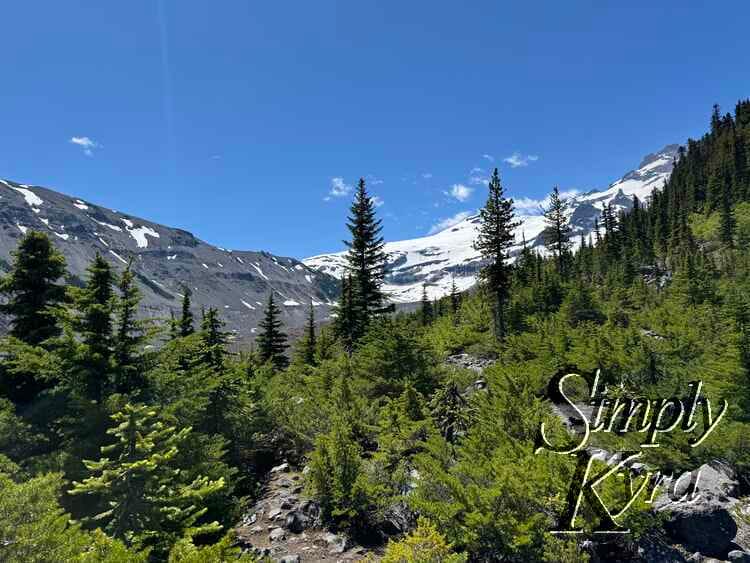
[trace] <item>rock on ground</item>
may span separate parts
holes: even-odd
[[[242,519],[236,531],[240,547],[262,557],[269,557],[274,561],[282,563],[331,562],[349,562],[360,561],[369,554],[375,562],[379,561],[379,554],[355,544],[346,535],[334,533],[320,525],[320,508],[315,501],[303,498],[303,475],[285,463],[272,469],[261,497]]]

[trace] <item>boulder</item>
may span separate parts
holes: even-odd
[[[283,557],[279,560],[279,563],[301,563],[301,559],[300,555],[295,554],[291,554]]]
[[[407,532],[414,528],[416,523],[416,519],[414,514],[405,503],[399,502],[388,507],[384,512],[384,517],[381,526],[381,532],[387,536],[396,536]]]
[[[738,501],[739,485],[731,468],[723,462],[714,461],[678,478],[669,492],[662,493],[654,503],[654,509],[669,515],[665,527],[671,537],[691,551],[696,551],[711,557],[725,557],[738,531],[738,527],[732,515],[733,508]]]
[[[346,536],[332,533],[329,533],[324,536],[324,539],[331,553],[339,554],[345,552],[349,546],[349,541]]]
[[[750,553],[745,552],[740,550],[731,550],[727,556],[727,560],[733,563],[750,563]]]
[[[320,505],[315,501],[311,500],[307,500],[300,505],[299,509],[302,513],[313,521],[318,519],[320,515]]]
[[[735,508],[736,520],[738,527],[738,533],[734,540],[735,545],[746,553],[750,553],[750,498],[743,498]]]
[[[297,499],[293,497],[282,498],[281,501],[280,508],[284,510],[289,510],[293,508],[295,503],[297,502]]]
[[[289,463],[285,462],[281,464],[272,468],[270,471],[271,474],[277,473],[288,472],[290,469]]]
[[[283,541],[286,537],[286,533],[284,529],[279,527],[271,529],[269,536],[269,541],[274,542]]]
[[[280,508],[274,508],[269,511],[267,516],[269,520],[275,521],[276,520],[282,515],[282,509]]]
[[[266,558],[270,556],[271,552],[269,548],[263,548],[257,547],[259,548],[254,548],[253,551],[258,557],[262,558]]]
[[[253,512],[252,513],[245,515],[241,523],[241,525],[248,526],[255,524],[257,520],[257,513]]]
[[[296,510],[291,512],[286,516],[285,525],[284,527],[291,532],[298,534],[311,526],[311,519],[300,510]]]

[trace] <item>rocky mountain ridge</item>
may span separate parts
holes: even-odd
[[[301,326],[306,318],[309,303],[314,304],[318,320],[325,320],[338,290],[338,282],[327,274],[315,270],[293,258],[275,256],[266,252],[226,250],[206,243],[187,231],[162,225],[40,187],[0,179],[0,274],[8,270],[20,238],[31,229],[47,233],[66,259],[71,283],[83,284],[86,268],[98,251],[120,272],[130,260],[143,296],[141,311],[146,317],[166,318],[179,311],[184,287],[189,287],[198,319],[201,307],[217,307],[235,339],[252,340],[269,294],[273,292],[282,312],[282,321],[292,329]]]

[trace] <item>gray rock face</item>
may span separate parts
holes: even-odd
[[[668,532],[678,541],[691,551],[714,557],[722,557],[726,555],[738,532],[738,525],[731,512],[738,502],[739,485],[731,468],[722,462],[715,461],[704,465],[677,481],[671,496],[663,494],[655,501],[654,506],[656,510],[668,513],[669,519],[666,525]],[[687,495],[696,492],[694,500],[689,497],[682,501],[683,495]],[[678,498],[682,500],[676,501],[671,498]]]
[[[0,275],[9,269],[11,256],[24,232],[36,230],[46,233],[66,258],[72,283],[81,284],[85,278],[85,269],[98,251],[120,272],[130,260],[143,296],[141,314],[145,317],[169,318],[170,311],[178,312],[184,285],[191,289],[196,314],[203,307],[216,307],[236,339],[251,340],[269,295],[273,292],[282,313],[282,319],[289,328],[300,327],[304,322],[308,305],[312,299],[319,321],[328,318],[330,305],[338,290],[338,282],[330,276],[312,269],[292,258],[278,257],[265,252],[225,250],[205,243],[190,233],[118,212],[37,186],[28,186],[0,179]]]

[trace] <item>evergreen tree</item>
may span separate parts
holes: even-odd
[[[49,473],[37,475],[25,482],[17,482],[4,472],[0,476],[0,515],[0,535],[2,542],[0,559],[5,563],[148,563],[147,553],[130,551],[122,542],[109,538],[100,530],[89,532],[82,529],[60,506],[58,499],[63,483],[62,474]]]
[[[157,420],[156,411],[144,405],[127,404],[122,411],[112,415],[113,426],[106,432],[115,438],[115,443],[101,448],[102,458],[98,461],[83,461],[91,476],[80,482],[74,482],[70,495],[92,495],[103,500],[106,509],[92,517],[92,521],[102,524],[108,534],[136,547],[153,547],[157,554],[164,554],[169,546],[182,537],[189,530],[192,535],[216,532],[220,527],[218,523],[200,524],[200,520],[207,510],[203,505],[208,497],[224,487],[223,480],[212,481],[200,476],[186,482],[183,472],[175,466],[175,458],[190,433],[190,428],[178,430]]]
[[[344,241],[349,250],[346,256],[347,263],[346,268],[353,282],[352,291],[355,319],[353,337],[355,341],[362,336],[373,316],[383,311],[384,297],[380,289],[383,281],[386,256],[384,252],[384,241],[381,235],[382,229],[381,221],[376,218],[374,202],[367,192],[364,179],[360,178],[354,201],[350,209],[351,214],[348,218],[347,227],[351,235],[351,241]]]
[[[455,282],[455,277],[452,276],[451,280],[450,303],[451,309],[451,313],[454,324],[457,324],[459,320],[459,313],[460,301],[461,297]]]
[[[173,310],[170,310],[169,331],[169,339],[174,340],[180,337],[180,328],[179,323],[176,318]]]
[[[223,329],[224,325],[223,321],[219,318],[218,312],[214,307],[210,307],[204,314],[201,326],[201,354],[203,362],[215,370],[219,371],[223,370],[226,354],[227,334]]]
[[[728,188],[725,187],[721,201],[720,212],[720,240],[730,248],[734,245],[735,220],[732,208],[731,196]]]
[[[143,323],[137,320],[137,311],[140,300],[140,292],[135,284],[131,266],[130,262],[120,278],[119,287],[120,294],[116,307],[116,318],[115,359],[117,373],[116,389],[120,392],[131,392],[141,385],[140,378],[140,357],[139,350],[145,339]]]
[[[283,325],[279,318],[280,312],[279,308],[274,304],[273,291],[269,297],[263,320],[259,324],[261,331],[257,339],[258,350],[261,360],[265,362],[271,362],[276,370],[282,370],[288,366],[288,360],[285,354],[287,337],[281,329]]]
[[[515,220],[513,205],[513,200],[506,198],[500,180],[496,167],[489,183],[489,194],[485,205],[480,212],[480,224],[478,232],[478,237],[474,244],[475,249],[479,251],[486,263],[481,272],[482,277],[487,284],[489,290],[494,297],[494,325],[496,338],[501,339],[505,337],[505,309],[509,295],[511,266],[507,264],[508,252],[514,241],[514,230],[520,223]]]
[[[187,285],[183,285],[182,313],[179,323],[180,331],[180,336],[184,337],[188,336],[194,332],[194,318],[191,309],[191,298],[192,292]]]
[[[316,342],[315,317],[313,303],[311,299],[309,306],[308,317],[304,336],[302,340],[300,356],[305,364],[312,366],[316,364],[315,356],[316,352]]]
[[[227,361],[227,340],[228,335],[224,330],[224,324],[215,308],[209,307],[205,312],[202,320],[200,338],[199,365],[206,368],[203,373],[204,387],[208,390],[206,410],[200,429],[210,435],[220,434],[229,435],[232,424],[231,420],[236,415],[237,407],[243,394],[236,372]]]
[[[470,424],[469,406],[455,381],[451,381],[436,391],[430,403],[430,408],[433,419],[442,436],[448,443],[455,444],[466,432]]]
[[[597,219],[595,216],[594,223],[594,242],[595,246],[598,246],[601,240],[601,236],[598,217]]]
[[[570,240],[571,229],[567,215],[566,215],[569,205],[566,199],[560,197],[558,186],[555,186],[550,195],[550,203],[548,208],[543,213],[546,228],[543,234],[546,246],[551,249],[556,259],[558,272],[564,279],[566,274],[564,265],[566,257],[571,245]]]
[[[355,342],[355,335],[357,320],[357,315],[355,309],[354,290],[354,286],[351,274],[346,273],[341,281],[341,295],[339,304],[336,308],[336,318],[334,324],[334,331],[338,340],[342,343],[344,350],[351,354],[353,350]]]
[[[113,329],[114,295],[113,286],[114,278],[111,266],[98,252],[94,260],[87,269],[88,277],[85,287],[76,292],[75,304],[77,311],[74,324],[80,336],[81,344],[78,356],[79,377],[83,392],[87,398],[97,402],[101,401],[108,386],[113,369],[114,346]]]
[[[423,284],[422,290],[421,307],[421,318],[422,326],[427,326],[433,321],[434,310],[432,302],[429,300],[427,292],[427,285]]]
[[[47,235],[31,230],[21,240],[17,249],[12,253],[13,257],[12,269],[8,275],[0,279],[0,292],[7,297],[7,303],[0,304],[0,312],[10,316],[11,335],[31,345],[38,345],[60,334],[57,310],[65,300],[65,288],[56,282],[65,274],[65,258],[54,248]]]
[[[354,438],[352,429],[343,416],[336,416],[332,422],[332,427],[328,434],[320,434],[317,439],[315,449],[311,455],[309,480],[321,507],[321,515],[324,521],[356,532],[366,528],[366,515],[370,508],[363,483],[364,477],[360,447]]]

